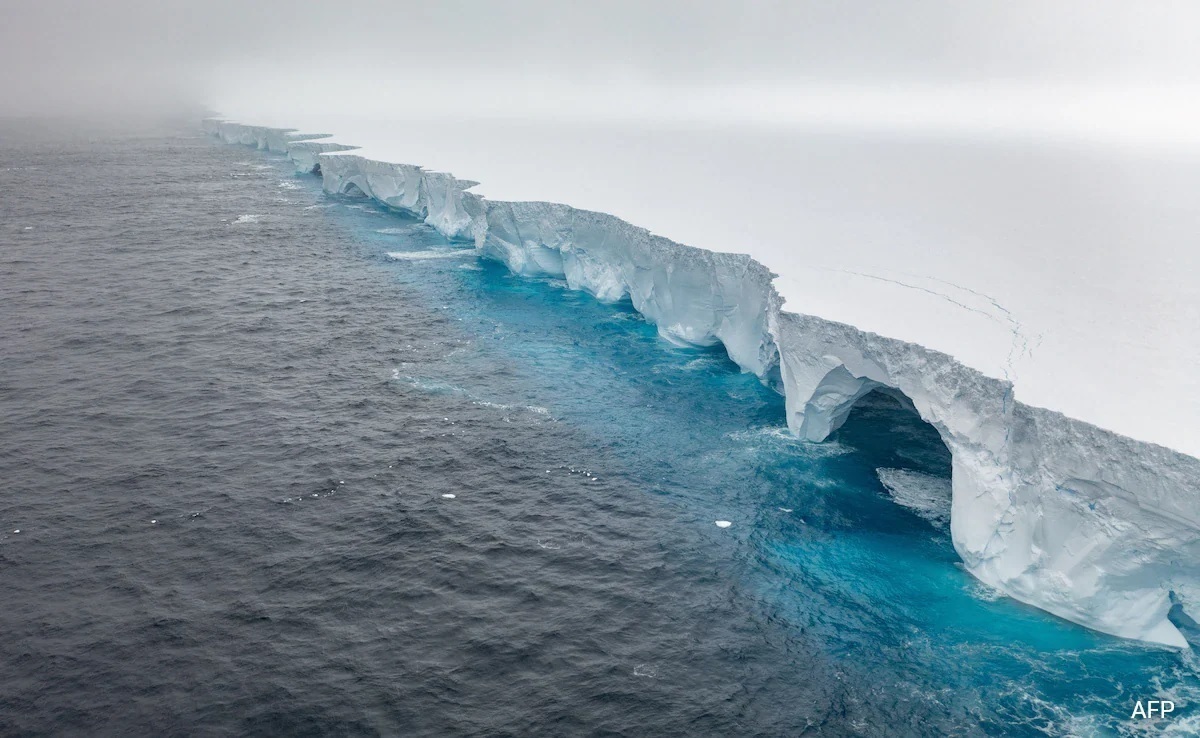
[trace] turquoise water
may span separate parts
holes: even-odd
[[[1174,731],[1189,735],[1196,724],[1190,702],[1199,695],[1195,657],[1137,645],[1086,630],[990,591],[963,570],[944,525],[892,500],[876,469],[906,469],[949,480],[949,456],[934,430],[888,397],[871,397],[829,442],[814,446],[787,436],[781,397],[740,371],[720,350],[682,349],[665,341],[627,304],[605,305],[557,280],[516,278],[501,265],[472,258],[394,259],[386,254],[461,248],[407,217],[363,202],[343,200],[328,216],[344,221],[362,256],[445,307],[482,351],[505,354],[520,373],[503,392],[518,392],[559,421],[584,431],[619,460],[619,474],[662,500],[670,525],[690,527],[730,561],[729,573],[757,616],[777,629],[784,658],[789,638],[815,642],[846,679],[870,684],[874,710],[893,713],[892,729],[920,731],[925,709],[939,710],[965,730],[972,722],[991,734],[1108,734]],[[1166,697],[1179,702],[1172,720],[1154,723],[1128,720],[1137,700]],[[497,389],[483,380],[453,390],[491,397]],[[734,522],[723,532],[711,526],[716,518]],[[853,705],[846,708],[853,729]]]

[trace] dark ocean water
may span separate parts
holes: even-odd
[[[959,567],[944,522],[950,460],[934,431],[885,397],[863,404],[831,443],[804,445],[786,436],[781,398],[714,351],[669,346],[627,305],[605,305],[551,280],[520,280],[410,219],[359,201],[325,197],[316,178],[293,176],[286,160],[205,138],[192,128],[124,132],[10,123],[0,129],[0,351],[0,735],[1081,735],[1190,729],[1198,683],[1195,658],[1094,634],[988,592]],[[1174,696],[1180,718],[1153,726],[1128,721],[1135,699]]]

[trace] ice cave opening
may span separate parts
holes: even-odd
[[[353,182],[348,182],[340,189],[340,194],[347,197],[358,198],[367,198],[368,196],[365,191]]]
[[[929,522],[936,528],[948,534],[952,501],[951,473],[952,467],[951,453],[938,430],[920,417],[912,401],[902,393],[880,384],[847,403],[836,429],[829,437],[830,441],[843,443],[858,450],[876,467],[876,475],[890,499]]]

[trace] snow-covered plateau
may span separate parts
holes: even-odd
[[[1168,613],[1200,609],[1200,373],[1200,252],[1191,242],[1200,230],[1200,209],[1195,206],[1200,160],[1178,161],[1164,153],[963,141],[893,140],[770,130],[628,130],[406,122],[390,124],[329,118],[290,121],[303,130],[336,131],[333,135],[300,135],[293,129],[207,119],[205,129],[226,141],[287,153],[299,172],[319,172],[326,192],[367,197],[412,215],[521,275],[554,275],[606,302],[626,298],[671,342],[724,346],[733,361],[785,394],[788,426],[801,438],[821,442],[840,426],[856,402],[872,390],[893,394],[935,428],[953,455],[951,530],[954,546],[973,576],[1019,600],[1107,634],[1184,648],[1189,645]],[[452,176],[450,172],[479,177],[485,185]]]

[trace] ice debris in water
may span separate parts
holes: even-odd
[[[943,528],[949,526],[952,496],[951,480],[914,471],[901,469],[881,468],[876,470],[878,478],[895,502],[909,509],[932,524]]]
[[[456,495],[452,493],[445,493],[441,495],[444,498],[449,499],[453,499],[457,496]]]
[[[727,528],[732,525],[732,521],[722,520],[715,521],[715,525],[720,528]]]

